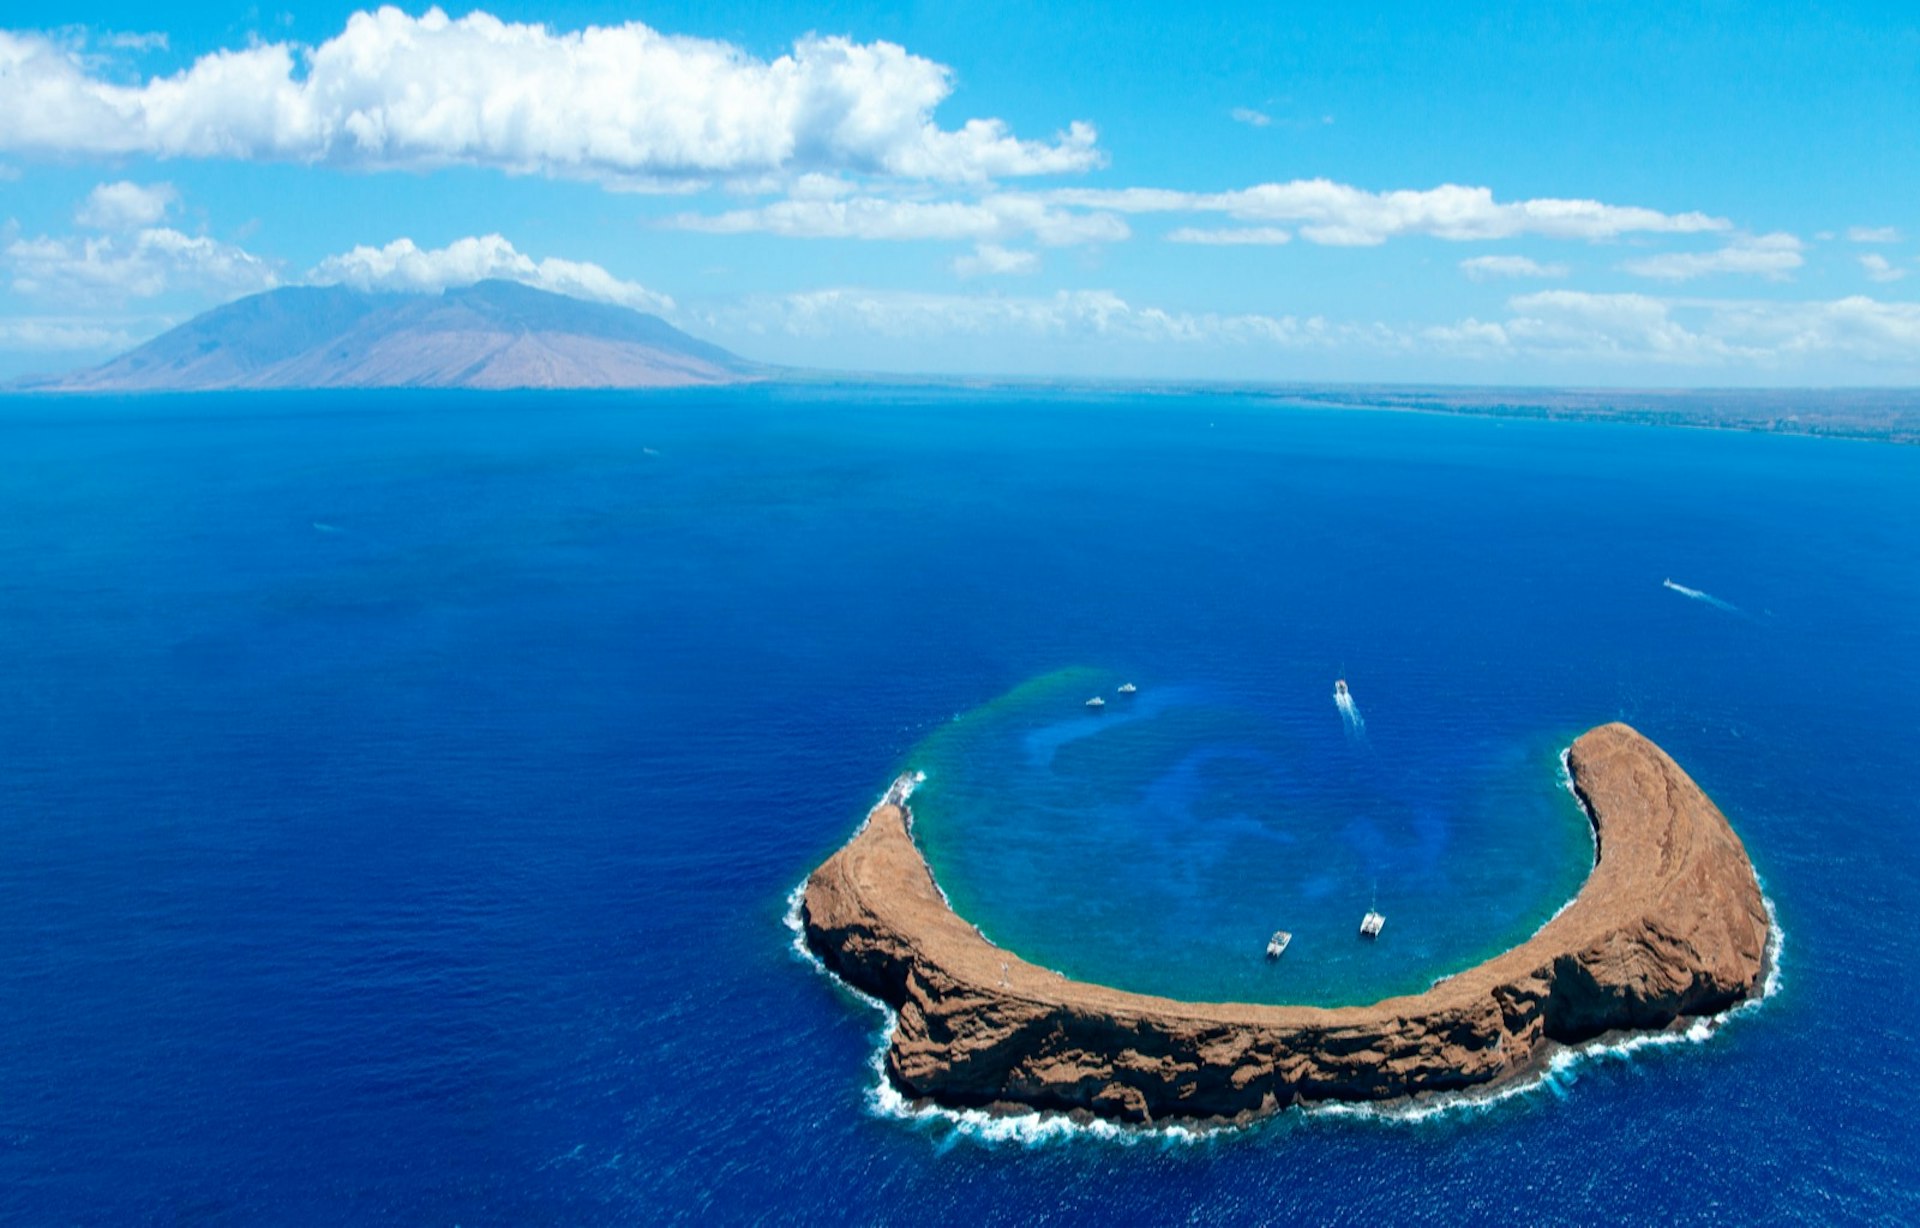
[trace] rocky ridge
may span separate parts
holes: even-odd
[[[339,286],[285,286],[215,308],[99,367],[16,385],[26,391],[114,393],[396,388],[533,389],[658,388],[726,384],[762,378],[766,372],[724,350],[690,336],[657,317],[612,304],[584,301],[511,282],[492,280],[435,294],[370,293]]]
[[[1306,1100],[1384,1100],[1489,1087],[1535,1070],[1554,1048],[1616,1031],[1661,1029],[1729,1008],[1755,993],[1765,973],[1770,923],[1751,864],[1725,817],[1672,759],[1638,732],[1618,722],[1588,731],[1568,752],[1569,772],[1596,834],[1596,866],[1575,899],[1525,943],[1415,995],[1338,1008],[1185,1002],[1072,981],[993,945],[949,907],[911,836],[905,788],[893,789],[855,836],[810,876],[801,901],[806,941],[836,974],[895,1009],[886,1074],[905,1094],[953,1106],[1001,1106],[1084,1112],[1129,1122],[1252,1118]]]

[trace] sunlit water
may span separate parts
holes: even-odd
[[[25,1223],[1225,1222],[1920,1219],[1909,1095],[1920,1045],[1920,855],[1911,778],[1920,714],[1920,450],[1808,439],[1296,409],[1235,396],[813,388],[631,396],[310,395],[0,402],[0,1222]],[[1361,1000],[1422,985],[1531,931],[1576,887],[1590,853],[1555,757],[1581,729],[1619,717],[1652,735],[1715,797],[1749,846],[1789,938],[1780,994],[1709,1041],[1569,1068],[1538,1093],[1412,1124],[1320,1115],[1190,1144],[898,1119],[875,1092],[875,1015],[795,956],[782,919],[793,884],[846,838],[898,768],[925,759],[921,834],[953,899],[996,940],[1063,970],[1162,992],[1303,1001]],[[1366,719],[1351,735],[1330,695],[1340,677]],[[1388,922],[1377,944],[1352,932],[1375,897]],[[1297,933],[1278,965],[1260,958],[1274,928]]]
[[[1557,786],[1558,764],[1551,744],[1498,746],[1450,756],[1442,740],[1419,733],[1376,741],[1343,737],[1342,719],[1317,679],[1259,672],[1268,692],[1235,694],[1227,683],[1153,682],[1127,697],[1112,673],[1082,668],[1045,676],[951,723],[910,754],[908,763],[930,775],[914,800],[918,836],[955,907],[998,943],[1070,976],[1173,997],[1338,1004],[1413,992],[1525,938],[1571,897],[1592,863],[1590,827],[1569,793]],[[1376,942],[1360,938],[1357,923],[1374,907],[1392,922]],[[1265,959],[1268,937],[1280,928],[1294,935],[1283,960]],[[1430,769],[1421,753],[1450,762],[1444,775]],[[1106,698],[1104,708],[1085,707],[1090,693]]]

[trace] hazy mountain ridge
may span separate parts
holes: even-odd
[[[578,300],[510,282],[485,281],[438,295],[368,293],[341,287],[287,287],[248,297],[214,309],[99,367],[22,385],[48,391],[179,391],[399,387],[478,388],[637,388],[733,383],[756,378],[756,368],[724,349],[696,339],[657,317],[618,306]]]

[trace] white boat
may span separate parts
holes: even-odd
[[[1130,695],[1135,694],[1138,688],[1131,681],[1120,685],[1117,689],[1118,693],[1122,695]]]
[[[1282,930],[1274,933],[1267,944],[1266,955],[1268,959],[1277,959],[1283,954],[1290,944],[1292,936],[1290,932]]]
[[[1336,699],[1348,698],[1349,694],[1347,685],[1344,679],[1337,679],[1335,685],[1335,695]]]
[[[1384,925],[1384,915],[1378,912],[1370,910],[1364,916],[1360,926],[1360,935],[1367,938],[1377,938]]]
[[[1104,707],[1106,703],[1103,697],[1096,696],[1085,701],[1085,706],[1090,709],[1098,710]]]

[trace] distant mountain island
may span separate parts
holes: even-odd
[[[1400,410],[1507,418],[1594,421],[1840,437],[1920,445],[1920,390],[1912,387],[1631,389],[1105,379],[1084,377],[946,375],[791,368],[756,364],[683,332],[659,317],[615,305],[585,301],[498,279],[434,294],[372,293],[341,287],[285,287],[217,307],[99,367],[0,385],[3,391],[130,393],[345,388],[594,389],[721,385],[771,379],[799,383],[962,389],[1131,390],[1194,395],[1225,394],[1356,410]]]
[[[286,287],[220,306],[99,367],[20,385],[43,391],[127,392],[400,387],[489,389],[646,388],[735,383],[758,378],[760,369],[723,349],[699,340],[655,316],[613,305],[584,301],[506,281],[490,280],[435,295],[364,292],[342,287]]]

